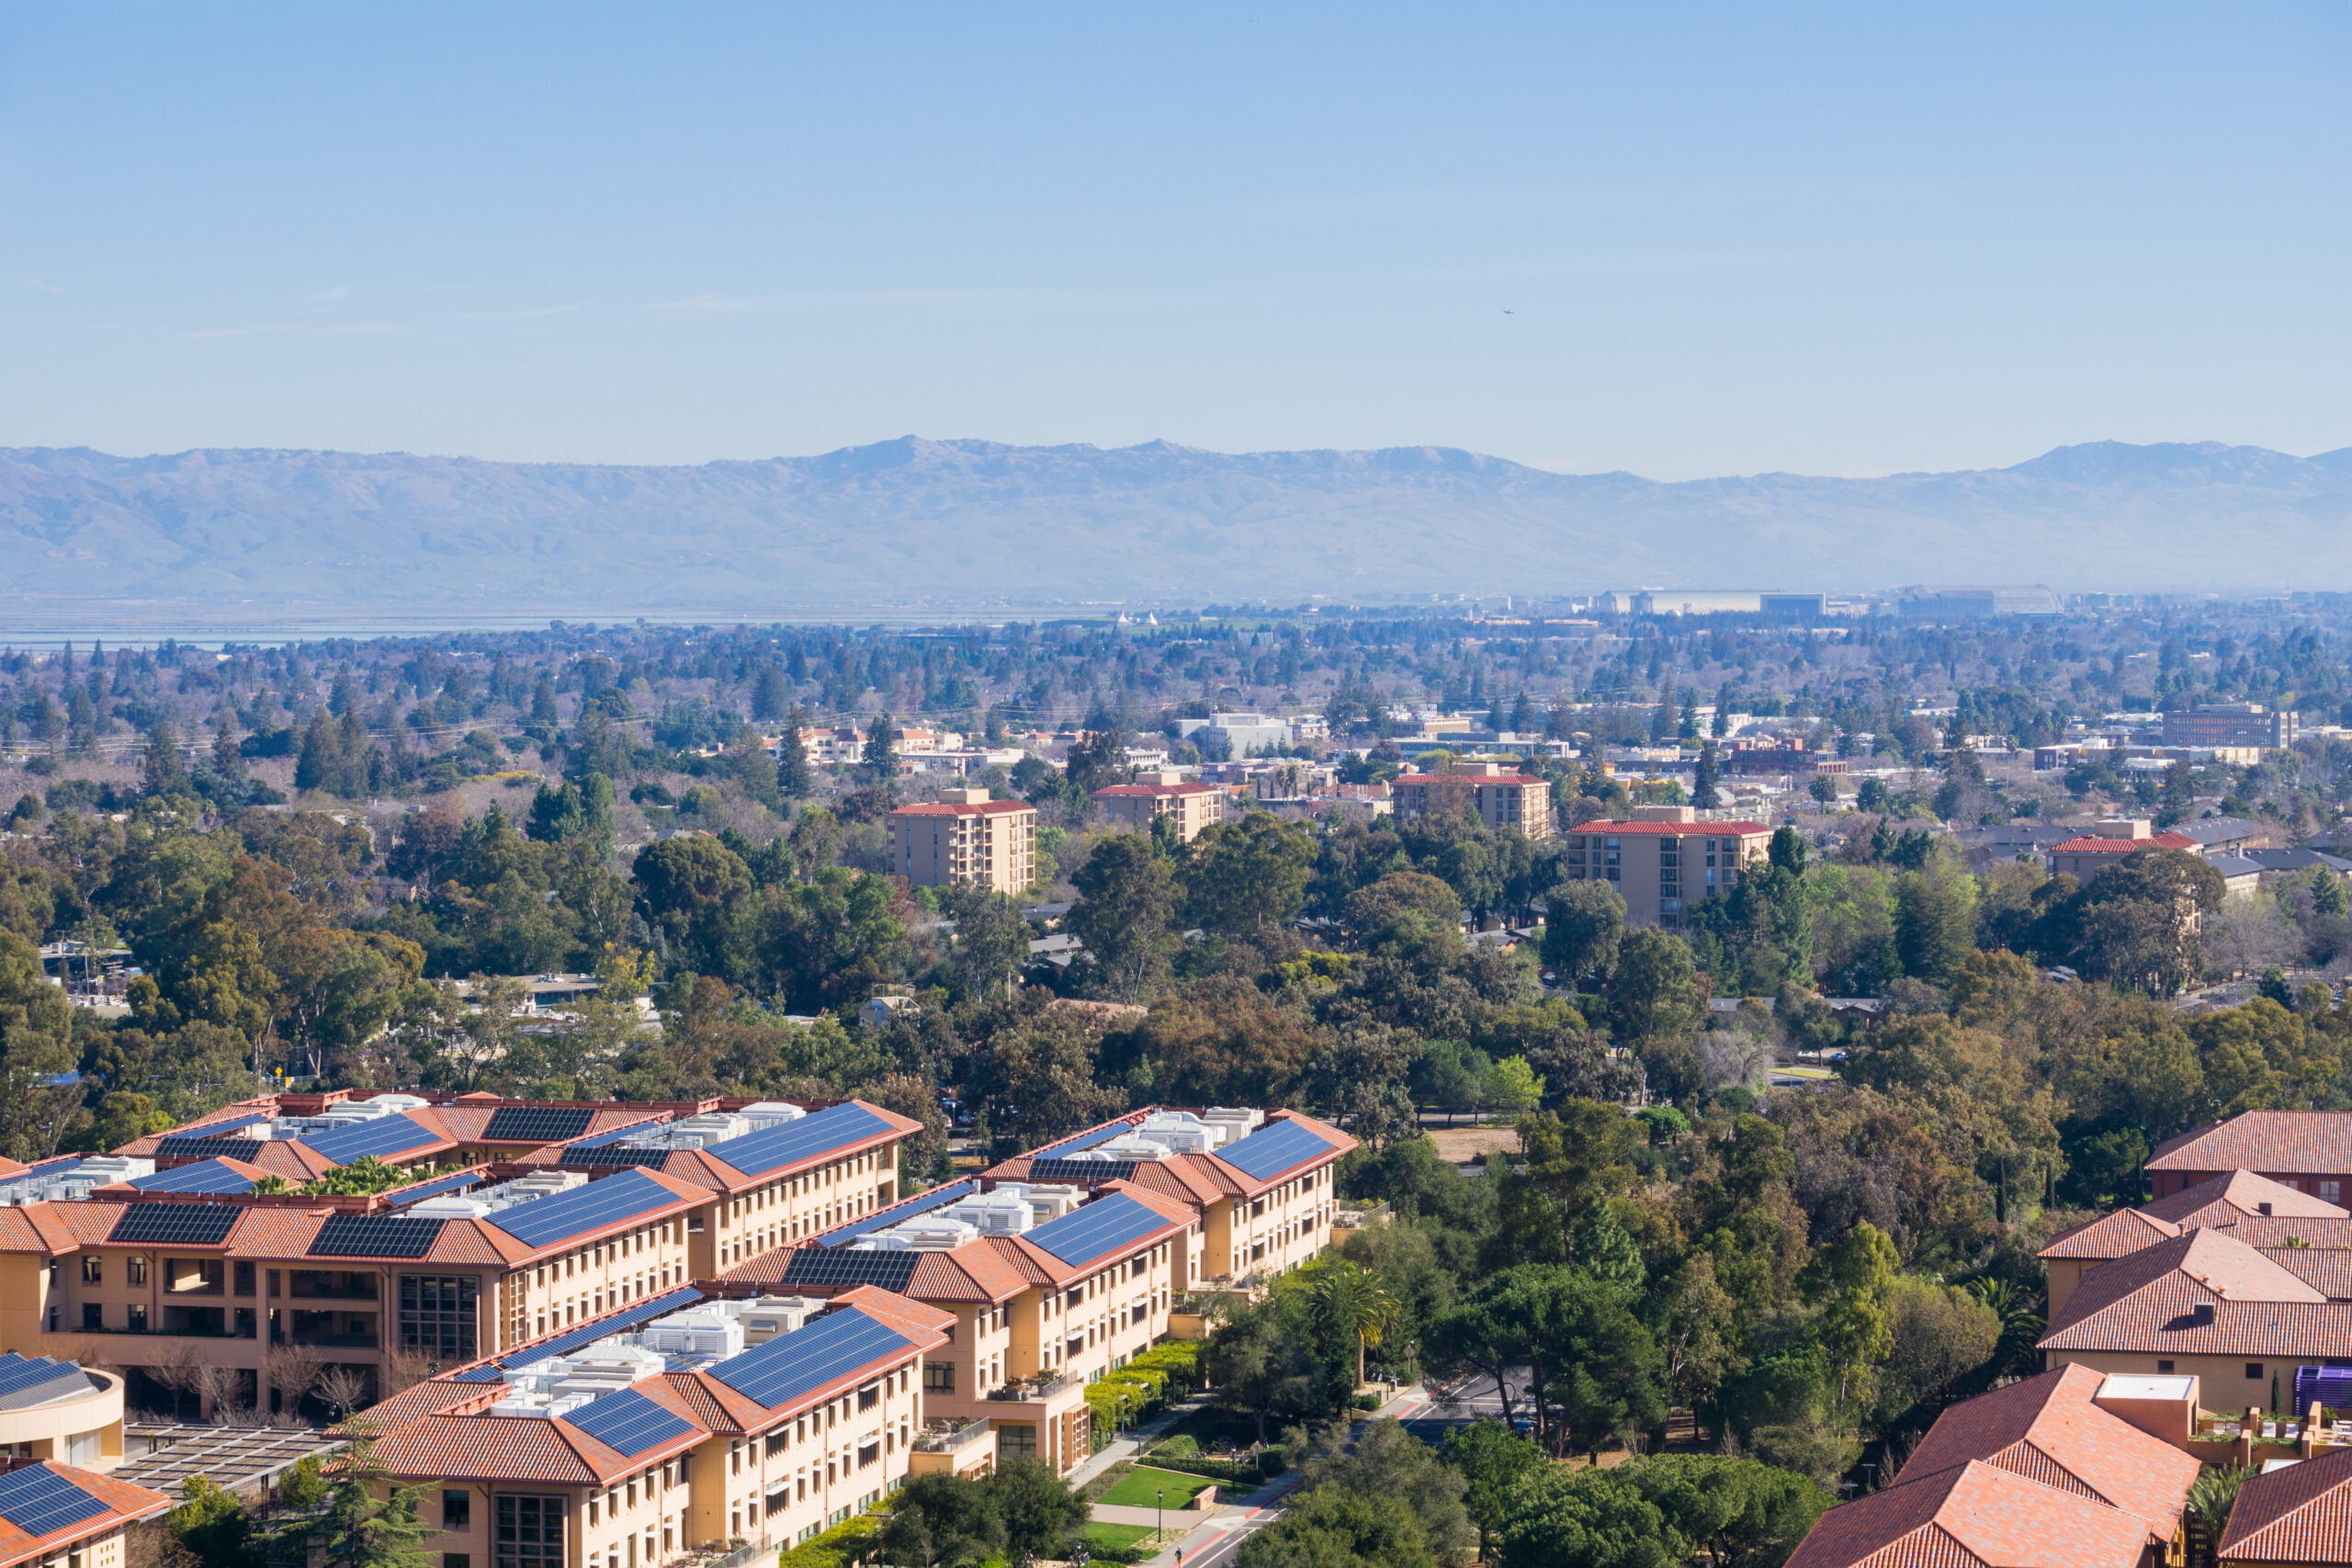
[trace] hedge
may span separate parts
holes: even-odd
[[[804,1544],[781,1552],[778,1568],[846,1568],[875,1544],[885,1517],[877,1512],[860,1516],[827,1530]]]

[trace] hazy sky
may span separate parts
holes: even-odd
[[[1442,443],[1577,471],[1623,468],[1663,479],[1764,469],[1849,473],[2007,464],[2074,440],[2226,439],[2306,453],[2352,444],[2352,12],[2341,6],[1698,6],[1196,5],[425,6],[0,5],[0,445],[85,445],[132,454],[216,445],[392,448],[510,458],[670,462],[806,453],[904,434],[1121,446],[1158,437],[1221,450]]]

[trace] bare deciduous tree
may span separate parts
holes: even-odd
[[[333,1410],[338,1419],[345,1417],[366,1405],[369,1379],[362,1369],[346,1365],[334,1365],[327,1369],[318,1379],[315,1386],[321,1397]]]

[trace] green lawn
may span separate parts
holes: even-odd
[[[1081,1532],[1088,1544],[1097,1550],[1123,1551],[1134,1547],[1155,1533],[1152,1527],[1089,1522]]]
[[[1118,1506],[1151,1507],[1159,1505],[1159,1492],[1165,1490],[1165,1506],[1171,1509],[1186,1507],[1199,1492],[1216,1483],[1207,1478],[1139,1465],[1097,1501]]]

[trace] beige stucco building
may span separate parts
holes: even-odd
[[[1700,821],[1691,807],[1636,807],[1632,820],[1588,820],[1566,835],[1563,874],[1567,879],[1605,881],[1616,887],[1625,903],[1627,926],[1676,928],[1685,924],[1690,911],[1708,897],[1730,891],[1748,867],[1766,859],[1773,829],[1755,821]]]
[[[1531,839],[1548,840],[1555,836],[1549,782],[1539,776],[1510,772],[1498,763],[1465,761],[1440,773],[1404,773],[1391,782],[1395,814],[1407,819],[1431,812],[1464,811],[1489,829],[1516,829]]]
[[[1180,772],[1167,769],[1131,784],[1109,786],[1093,792],[1091,797],[1114,825],[1147,830],[1162,815],[1172,818],[1182,841],[1189,842],[1208,827],[1224,820],[1225,789],[1214,784],[1185,780]]]
[[[993,800],[988,789],[957,790],[943,801],[901,807],[888,817],[891,872],[920,886],[977,886],[1011,896],[1026,892],[1035,881],[1036,810],[1023,802]]]

